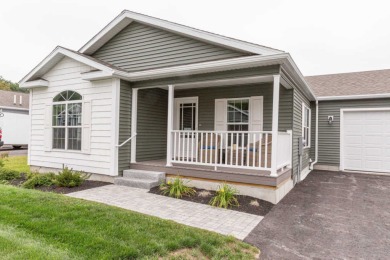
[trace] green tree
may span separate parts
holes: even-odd
[[[18,83],[15,83],[9,80],[4,79],[1,75],[0,78],[0,90],[12,91],[21,92],[27,93],[28,91],[28,90],[20,88]]]

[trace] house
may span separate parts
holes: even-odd
[[[337,133],[331,138],[318,138],[317,114],[323,116],[328,113],[320,108],[326,101],[321,101],[319,111],[316,93],[321,87],[314,78],[308,83],[289,54],[283,51],[199,30],[152,17],[128,11],[123,11],[78,51],[57,47],[36,67],[20,81],[21,87],[30,89],[31,129],[28,163],[34,169],[45,171],[60,169],[65,165],[94,174],[94,178],[112,180],[117,177],[118,182],[142,186],[148,184],[142,177],[142,173],[163,172],[168,177],[179,175],[189,180],[191,185],[214,189],[222,182],[228,182],[240,190],[241,194],[249,195],[276,203],[293,188],[294,183],[304,178],[310,171],[310,165],[316,164],[322,167],[337,166],[337,151],[333,154],[331,149],[323,159],[317,158],[322,151],[319,145],[331,147],[337,141]],[[320,127],[337,127],[338,114],[333,110],[333,124],[328,126],[321,116]],[[142,180],[128,179],[130,175]]]
[[[0,90],[0,122],[1,136],[0,141],[2,141],[4,145],[11,145],[15,148],[20,148],[23,146],[28,144],[30,124],[29,113],[29,94],[25,93],[9,91]]]

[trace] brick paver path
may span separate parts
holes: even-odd
[[[68,194],[69,196],[102,203],[162,218],[175,221],[182,224],[207,230],[212,231],[226,235],[232,235],[239,239],[243,240],[264,217],[231,210],[221,209],[202,204],[176,199],[150,193],[146,190],[122,186],[110,185],[100,187],[72,193]]]

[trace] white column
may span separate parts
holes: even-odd
[[[273,100],[272,121],[272,148],[271,169],[271,176],[277,176],[277,158],[278,136],[278,132],[279,110],[279,103],[280,81],[280,75],[274,75],[273,86]]]
[[[132,101],[131,120],[131,136],[134,136],[132,140],[131,141],[131,163],[135,163],[136,161],[136,145],[137,137],[135,136],[137,132],[137,121],[138,95],[138,90],[137,88],[133,88],[132,91]]]
[[[167,151],[166,166],[172,166],[172,134],[173,126],[174,98],[174,85],[169,85],[168,88],[168,112],[167,131]]]

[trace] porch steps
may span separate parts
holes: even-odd
[[[150,171],[142,170],[131,169],[127,170],[123,170],[123,177],[118,177],[114,179],[114,184],[116,185],[132,187],[144,189],[150,189],[157,186],[162,182],[165,181],[165,173],[163,172]]]

